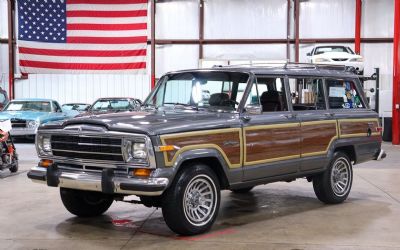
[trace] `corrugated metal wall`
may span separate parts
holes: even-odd
[[[206,0],[205,5],[205,39],[252,38],[286,38],[286,0]],[[55,98],[62,103],[74,101],[92,102],[95,98],[102,96],[135,96],[143,99],[150,90],[150,79],[149,75],[136,76],[132,75],[30,75],[28,80],[17,80],[16,85],[16,97],[44,97]],[[309,0],[300,2],[300,38],[319,38],[354,37],[355,9],[355,0]],[[156,12],[156,38],[161,39],[198,39],[198,17],[199,11],[198,0],[175,0],[173,1],[158,1]],[[204,58],[209,59],[236,60],[280,60],[286,58],[286,45],[276,44],[272,45],[204,45]],[[381,84],[382,88],[381,99],[381,113],[391,111],[392,61],[392,43],[386,44],[363,44],[361,53],[365,58],[365,74],[372,74],[374,68],[379,67],[381,71]],[[394,0],[363,0],[362,29],[362,37],[393,37],[393,12]],[[156,76],[159,77],[167,71],[189,68],[195,68],[199,66],[198,56],[199,51],[197,45],[165,45],[156,47]],[[7,54],[7,45],[0,45],[0,61],[1,83],[6,85],[8,81]],[[7,37],[6,17],[7,18],[6,0],[0,0],[0,37]],[[300,45],[300,60],[305,62],[305,56],[315,44]],[[291,46],[291,55],[294,59],[294,46]],[[293,38],[293,22],[291,34]],[[354,47],[352,43],[347,45]]]

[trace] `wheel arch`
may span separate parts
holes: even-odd
[[[227,189],[231,182],[231,175],[230,170],[227,163],[222,155],[216,149],[210,149],[203,149],[189,150],[184,152],[178,156],[177,160],[174,165],[175,165],[175,172],[174,177],[181,171],[195,163],[201,163],[209,166],[211,170],[215,173],[218,178],[220,183],[221,189]]]

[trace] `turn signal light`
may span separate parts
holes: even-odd
[[[162,146],[159,146],[159,151],[162,152],[172,151],[176,150],[175,146],[173,145],[166,145]]]
[[[151,173],[151,169],[146,169],[140,168],[138,169],[134,169],[133,173],[135,176],[144,177],[149,177]]]
[[[41,167],[45,167],[46,168],[53,164],[53,161],[51,160],[46,159],[42,159],[39,164]]]

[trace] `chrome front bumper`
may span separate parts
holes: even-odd
[[[12,128],[10,131],[11,136],[25,136],[36,135],[37,131],[37,128]]]
[[[36,166],[29,171],[27,175],[32,181],[55,187],[61,187],[75,189],[101,192],[111,194],[143,195],[146,196],[157,196],[161,195],[168,185],[169,181],[167,178],[142,178],[113,176],[112,169],[106,169],[102,172],[95,172],[73,171],[58,168],[54,166],[47,168]]]

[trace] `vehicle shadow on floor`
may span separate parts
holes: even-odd
[[[361,227],[366,226],[390,210],[390,204],[375,201],[371,200],[368,194],[361,194],[366,200],[355,198],[351,198],[343,204],[337,205],[325,205],[319,201],[314,197],[307,196],[302,193],[295,194],[279,189],[257,189],[246,194],[237,194],[224,192],[218,217],[211,231],[202,236],[184,237],[180,237],[173,233],[166,225],[162,217],[161,209],[147,209],[145,214],[139,211],[134,211],[140,207],[136,205],[132,211],[133,216],[127,215],[126,211],[114,213],[112,210],[106,215],[95,218],[85,218],[85,219],[74,217],[62,222],[57,226],[57,230],[60,234],[75,238],[81,238],[82,234],[78,232],[86,231],[89,236],[88,227],[95,234],[100,235],[104,234],[111,238],[114,235],[120,237],[125,237],[130,236],[136,240],[143,238],[155,240],[190,240],[203,239],[203,237],[228,233],[233,234],[243,226],[249,225],[253,223],[263,223],[263,230],[271,230],[267,227],[276,219],[287,216],[298,215],[304,213],[311,213],[311,215],[328,221],[335,217],[335,220],[342,220],[345,225],[350,215],[352,220],[359,221]],[[121,221],[126,225],[115,225],[113,217],[123,218]],[[337,216],[345,210],[347,216]],[[123,220],[124,215],[127,220]]]

